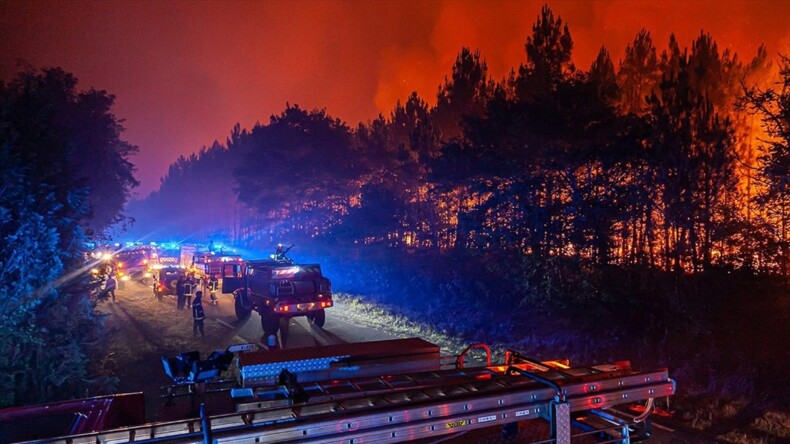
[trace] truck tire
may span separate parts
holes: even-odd
[[[279,317],[271,310],[267,309],[263,309],[260,311],[261,319],[261,325],[264,332],[264,336],[269,337],[267,336],[276,335],[279,330],[280,326]]]
[[[315,325],[319,327],[323,327],[325,323],[325,310],[318,310],[313,313],[308,315],[308,319],[309,321],[314,323]]]
[[[244,307],[240,296],[235,295],[234,299],[235,303],[234,306],[236,315],[238,320],[242,321],[246,320],[250,317],[252,309]]]

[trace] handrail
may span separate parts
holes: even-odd
[[[554,389],[556,393],[557,398],[561,401],[565,402],[565,395],[562,389],[559,385],[552,381],[542,377],[530,372],[512,366],[507,369],[507,374],[512,374],[512,372],[515,372],[530,379],[548,386]]]
[[[470,352],[472,349],[479,348],[483,349],[486,353],[486,364],[489,368],[492,364],[490,347],[486,344],[482,343],[475,343],[470,345],[465,349],[458,355],[457,364],[457,368],[461,369],[464,368],[464,358],[468,352]]]

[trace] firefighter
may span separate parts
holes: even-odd
[[[185,295],[185,288],[186,280],[185,275],[181,274],[178,279],[176,284],[177,306],[178,310],[183,310],[186,296]]]
[[[196,290],[197,284],[194,278],[194,275],[190,274],[186,279],[184,285],[184,293],[186,301],[186,307],[190,307],[192,303],[192,298]]]
[[[117,283],[111,271],[105,282],[105,293],[111,295],[113,303],[116,299],[115,291],[117,286]]]
[[[193,336],[197,337],[198,330],[202,338],[204,335],[204,322],[205,316],[204,311],[202,305],[202,298],[203,292],[198,290],[195,294],[195,298],[192,304],[193,326]]]
[[[208,282],[208,289],[210,293],[210,302],[215,305],[218,304],[217,296],[218,286],[218,279],[216,275],[211,275],[211,276]]]
[[[286,253],[295,245],[292,245],[287,248],[283,248],[283,244],[278,244],[278,245],[275,252],[274,258],[276,261],[287,262],[291,262],[290,259],[286,258]]]

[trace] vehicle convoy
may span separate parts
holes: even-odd
[[[256,351],[252,344],[236,344],[201,361],[198,351],[162,358],[163,368],[176,384],[166,388],[158,422],[144,423],[146,403],[140,392],[0,410],[0,435],[4,442],[24,442],[74,444],[129,442],[164,443],[248,443],[257,442],[386,443],[422,440],[457,442],[491,441],[504,436],[509,442],[570,444],[640,442],[650,437],[651,415],[659,400],[674,395],[676,387],[666,368],[649,371],[635,370],[627,360],[572,368],[566,360],[539,361],[509,350],[500,364],[492,364],[490,349],[483,344],[473,344],[458,356],[443,356],[439,347],[417,337],[381,341],[279,350]],[[485,351],[485,365],[470,366],[467,354],[475,348]]]
[[[239,320],[248,319],[252,311],[259,312],[262,328],[266,337],[277,334],[280,327],[280,320],[300,316],[304,316],[319,327],[323,327],[325,320],[325,309],[333,306],[330,280],[324,277],[319,264],[297,264],[283,256],[274,258],[248,261],[241,263],[222,263],[222,293],[233,293],[236,315]]]

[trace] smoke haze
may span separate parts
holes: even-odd
[[[117,97],[115,111],[126,122],[126,140],[141,147],[137,159],[140,197],[158,188],[160,178],[178,155],[192,153],[216,139],[223,141],[236,121],[247,128],[283,110],[286,101],[304,108],[321,108],[352,125],[375,118],[380,112],[387,117],[394,104],[414,91],[433,104],[438,86],[450,72],[452,63],[463,45],[480,50],[495,81],[526,61],[524,44],[544,2],[534,1],[459,1],[429,2],[405,1],[268,1],[264,2],[234,1],[211,2],[175,1],[96,2],[90,1],[5,1],[0,4],[0,78],[7,81],[17,73],[19,59],[36,67],[59,66],[80,78],[80,88],[106,89]],[[763,42],[771,55],[790,52],[789,1],[718,1],[553,1],[548,4],[569,27],[574,43],[573,59],[578,69],[588,69],[602,44],[609,50],[615,63],[623,57],[624,50],[641,28],[648,28],[660,52],[673,32],[684,48],[703,30],[712,34],[721,49],[736,51],[743,60],[750,60]]]

